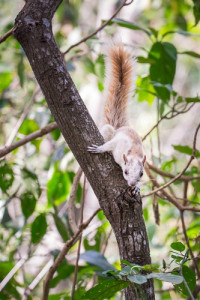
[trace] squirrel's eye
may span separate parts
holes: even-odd
[[[128,171],[126,169],[125,171],[125,175],[128,175]]]
[[[144,176],[143,175],[143,171],[140,172],[140,177]]]

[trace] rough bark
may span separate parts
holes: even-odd
[[[66,141],[85,174],[93,189],[106,216],[115,232],[121,258],[142,265],[151,263],[148,239],[142,213],[142,204],[140,195],[135,198],[132,197],[126,182],[123,178],[121,170],[114,161],[110,154],[101,154],[95,155],[88,152],[87,147],[92,144],[103,144],[103,139],[88,112],[67,70],[59,50],[55,42],[52,32],[51,20],[57,8],[63,0],[28,0],[16,19],[14,35],[22,46],[30,63],[36,78],[43,92],[49,107]],[[147,299],[154,299],[153,282],[149,280],[147,284],[142,285],[143,292]],[[125,290],[126,299],[142,299],[141,295],[137,296],[133,288],[131,287]]]

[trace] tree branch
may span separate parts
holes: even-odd
[[[6,33],[2,36],[0,38],[0,44],[6,40],[7,38],[13,34],[14,27],[12,28]]]
[[[1,149],[0,150],[0,158],[6,155],[11,152],[17,148],[21,147],[22,146],[31,141],[43,136],[44,135],[51,132],[56,129],[58,128],[56,122],[52,122],[43,128],[32,133],[26,136],[18,141],[15,142],[9,146],[5,146]]]

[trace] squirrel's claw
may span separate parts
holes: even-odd
[[[133,187],[131,187],[131,192],[132,196],[138,196],[136,195],[140,194],[140,187],[136,185]]]
[[[101,151],[100,146],[94,145],[94,144],[90,146],[88,146],[88,151],[92,153],[101,153]]]

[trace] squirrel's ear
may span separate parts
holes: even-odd
[[[127,159],[126,155],[124,154],[123,153],[123,157],[125,164],[126,164],[128,160]]]
[[[146,160],[146,156],[145,154],[142,161],[143,165],[144,166]]]

